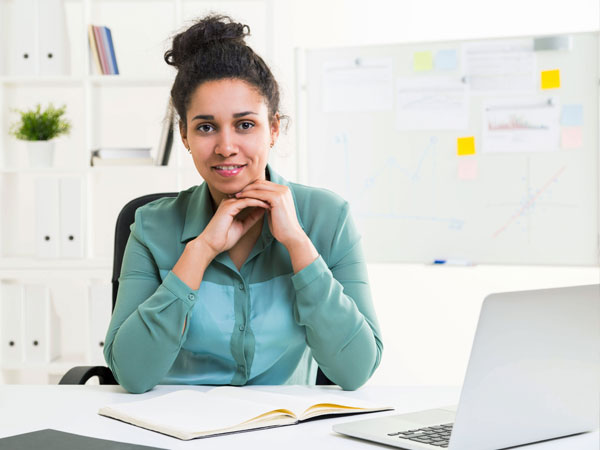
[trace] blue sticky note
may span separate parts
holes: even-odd
[[[583,125],[583,105],[564,105],[562,108],[561,119],[560,123],[564,126],[579,126]]]
[[[453,70],[457,68],[458,62],[457,54],[456,50],[450,49],[445,50],[441,50],[436,52],[434,61],[434,65],[436,70]]]

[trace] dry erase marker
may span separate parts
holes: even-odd
[[[433,264],[436,265],[449,265],[466,266],[470,266],[474,264],[470,262],[471,261],[460,259],[436,259]]]

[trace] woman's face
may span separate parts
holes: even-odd
[[[209,187],[212,197],[217,205],[229,195],[237,193],[250,183],[265,178],[265,170],[270,148],[279,134],[279,122],[278,117],[270,124],[267,105],[262,95],[248,83],[238,79],[223,79],[203,83],[193,92],[187,114],[187,131],[180,127],[183,142],[190,150],[196,168]]]

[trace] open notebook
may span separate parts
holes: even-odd
[[[334,414],[353,414],[389,410],[394,408],[390,406],[377,406],[358,400],[351,400],[339,395],[324,392],[314,396],[315,391],[308,388],[296,390],[310,395],[287,395],[243,388],[225,386],[214,388],[205,392],[185,389],[144,400],[114,404],[103,407],[97,412],[101,415],[114,418],[141,427],[175,437],[184,440],[255,429],[295,424],[308,419]]]

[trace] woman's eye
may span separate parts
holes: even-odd
[[[248,130],[254,127],[254,124],[251,122],[241,122],[239,125],[240,129],[244,130]]]
[[[213,127],[211,125],[207,124],[202,124],[197,127],[197,130],[203,133],[208,133],[213,130]]]

